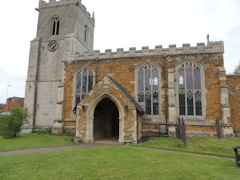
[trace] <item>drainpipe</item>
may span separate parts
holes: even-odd
[[[168,116],[167,115],[168,111],[167,106],[167,76],[166,61],[166,57],[167,57],[166,53],[163,53],[164,61],[164,73],[165,87],[165,110],[166,124],[167,126],[167,120]]]
[[[94,78],[96,78],[95,82],[96,82],[95,84],[97,84],[97,75],[98,65],[98,56],[96,59],[96,77]]]

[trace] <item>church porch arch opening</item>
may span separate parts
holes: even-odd
[[[114,137],[118,138],[119,136],[119,114],[117,106],[108,98],[104,98],[96,107],[94,113],[94,117],[93,134],[94,140],[100,139],[103,138],[107,138]]]
[[[103,92],[100,94],[92,100],[89,105],[86,113],[87,121],[86,142],[90,142],[100,138],[107,137],[118,137],[119,144],[124,142],[124,124],[125,114],[124,109],[121,103],[115,96],[108,92]]]

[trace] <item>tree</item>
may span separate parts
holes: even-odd
[[[2,116],[0,120],[0,128],[2,131],[0,135],[4,136],[2,137],[5,138],[12,138],[17,137],[21,130],[21,128],[24,124],[28,123],[28,119],[30,116],[27,108],[24,108],[22,109],[19,107],[14,103],[12,103],[12,107],[13,107],[10,111],[11,114],[9,115]]]
[[[233,74],[240,74],[240,60],[238,65],[234,70]]]

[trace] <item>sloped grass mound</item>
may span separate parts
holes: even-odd
[[[174,138],[167,138],[151,137],[149,141],[141,144],[133,145],[136,146],[154,148],[161,149],[178,151],[196,153],[208,155],[213,155],[221,157],[234,158],[236,157],[232,148],[240,145],[240,138],[236,137],[219,139],[212,137],[188,137],[187,140],[187,147],[185,147],[183,143],[179,140]]]

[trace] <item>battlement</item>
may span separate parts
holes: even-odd
[[[81,3],[81,0],[49,0],[49,3],[46,2],[46,0],[39,0],[39,9],[44,8],[54,7],[59,6],[72,5],[70,4],[78,6],[85,12],[88,17],[93,19],[94,19],[94,15],[91,17],[91,15],[87,10],[85,6]]]
[[[80,5],[81,1],[82,0],[49,0],[49,3],[46,2],[46,0],[40,0],[39,3],[39,8],[49,7],[53,6],[62,5],[71,4],[75,4],[79,3]]]
[[[190,44],[183,44],[182,47],[176,47],[176,44],[169,45],[169,48],[162,48],[162,45],[159,45],[155,46],[155,49],[151,49],[147,46],[142,47],[142,50],[138,50],[134,47],[129,48],[129,51],[124,51],[123,47],[116,50],[118,51],[113,53],[111,49],[106,49],[104,53],[102,53],[98,50],[96,50],[92,53],[86,52],[82,54],[77,53],[73,55],[71,54],[66,54],[66,61],[88,60],[97,59],[107,59],[124,58],[133,57],[154,56],[161,56],[164,54],[172,56],[181,55],[208,54],[224,53],[224,46],[223,41],[218,41],[216,42],[209,42],[206,46],[205,43],[197,43],[197,46],[195,46],[191,47]]]

